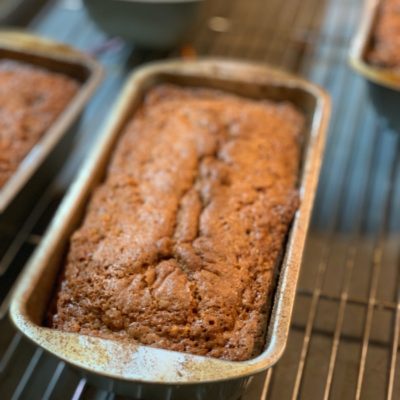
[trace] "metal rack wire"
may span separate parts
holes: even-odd
[[[300,73],[328,89],[332,95],[334,104],[332,123],[312,224],[304,259],[288,347],[281,361],[265,375],[255,378],[243,400],[289,399],[400,399],[400,368],[399,345],[400,323],[400,275],[399,271],[400,195],[400,137],[394,132],[390,131],[372,109],[363,81],[349,70],[346,63],[348,45],[357,24],[363,2],[359,0],[259,0],[239,1],[216,0],[208,2],[187,41],[200,54],[238,57],[268,62]],[[14,331],[6,316],[8,299],[13,285],[29,256],[37,245],[67,186],[79,166],[127,72],[136,65],[158,55],[137,53],[126,44],[99,55],[108,72],[108,77],[86,112],[80,127],[80,139],[72,156],[55,181],[49,183],[43,195],[33,201],[32,211],[18,223],[0,222],[0,397],[7,399],[112,399],[121,397],[90,386],[67,366],[36,348]],[[106,39],[88,20],[79,1],[64,0],[51,3],[31,24],[31,29],[89,50]]]

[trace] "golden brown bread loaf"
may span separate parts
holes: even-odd
[[[400,73],[400,0],[382,0],[380,6],[378,16],[372,37],[372,45],[370,50],[367,55],[367,58],[370,63],[380,67],[394,69]]]
[[[89,203],[82,225],[72,236],[63,272],[50,315],[49,325],[57,329],[108,338],[137,341],[146,345],[233,360],[245,360],[258,354],[262,350],[270,309],[270,299],[274,286],[274,277],[288,229],[298,205],[297,186],[303,117],[292,105],[246,99],[216,91],[203,89],[183,89],[172,86],[159,86],[149,92],[143,104],[126,127],[114,151],[105,180],[95,191]]]
[[[78,83],[69,77],[27,64],[4,59],[0,61],[0,189],[16,170],[24,158],[67,105],[78,90]]]

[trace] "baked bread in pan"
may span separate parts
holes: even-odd
[[[68,76],[52,72],[43,68],[12,60],[2,59],[0,63],[0,189],[17,169],[22,161],[72,99],[79,89],[79,83]]]
[[[400,0],[382,0],[380,5],[377,19],[373,30],[371,47],[367,55],[367,59],[370,63],[379,67],[394,69],[400,73]]]
[[[232,360],[246,360],[262,352],[270,310],[275,277],[289,227],[299,203],[298,184],[304,117],[292,104],[252,100],[214,90],[161,85],[149,91],[142,105],[126,126],[116,146],[104,180],[95,190],[88,204],[82,224],[72,236],[59,283],[50,307],[47,324],[56,329],[101,337],[136,341],[145,345]]]

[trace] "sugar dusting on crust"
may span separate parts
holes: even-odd
[[[64,109],[78,90],[78,83],[69,77],[30,65],[5,59],[0,61],[0,189],[17,169],[20,163]]]
[[[125,129],[114,152],[105,181],[94,191],[83,224],[72,236],[61,283],[55,299],[55,311],[50,318],[50,325],[57,329],[102,337],[133,341],[151,346],[232,360],[245,360],[259,354],[264,344],[265,331],[270,311],[270,297],[273,289],[274,271],[291,221],[298,206],[297,184],[303,116],[289,104],[250,100],[216,91],[203,89],[182,89],[172,86],[159,86],[149,92],[144,103]]]

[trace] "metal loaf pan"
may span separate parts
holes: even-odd
[[[400,73],[387,68],[378,67],[370,64],[366,59],[366,55],[372,44],[372,37],[378,16],[381,2],[380,0],[368,0],[365,4],[364,10],[358,30],[352,42],[349,57],[350,64],[356,72],[362,75],[368,81],[368,87],[371,99],[377,112],[384,117],[392,128],[400,132],[400,115],[399,111],[400,97]]]
[[[85,105],[93,94],[102,77],[102,67],[92,58],[68,46],[21,31],[0,31],[0,59],[6,58],[42,67],[51,71],[67,75],[77,80],[80,84],[80,88],[75,96],[42,137],[24,158],[15,172],[0,190],[0,214],[4,212],[13,201],[29,183],[28,182],[49,155],[53,149],[71,130],[82,111]],[[33,197],[32,193],[28,190],[23,197]]]
[[[94,149],[61,205],[42,243],[27,267],[17,288],[11,304],[11,317],[17,328],[33,341],[44,349],[85,372],[89,378],[110,390],[147,399],[235,399],[240,396],[250,379],[273,365],[280,357],[284,350],[288,334],[302,254],[318,179],[330,111],[329,97],[315,85],[269,67],[245,63],[210,59],[197,61],[170,61],[148,65],[135,72],[128,80]],[[221,89],[252,98],[290,101],[303,111],[307,118],[303,159],[299,182],[302,200],[289,234],[278,278],[264,351],[256,358],[242,362],[234,362],[164,350],[138,345],[68,333],[46,328],[41,325],[43,317],[70,235],[80,222],[90,193],[103,177],[110,155],[122,129],[140,103],[145,92],[152,86],[163,81],[184,86],[198,86]]]

